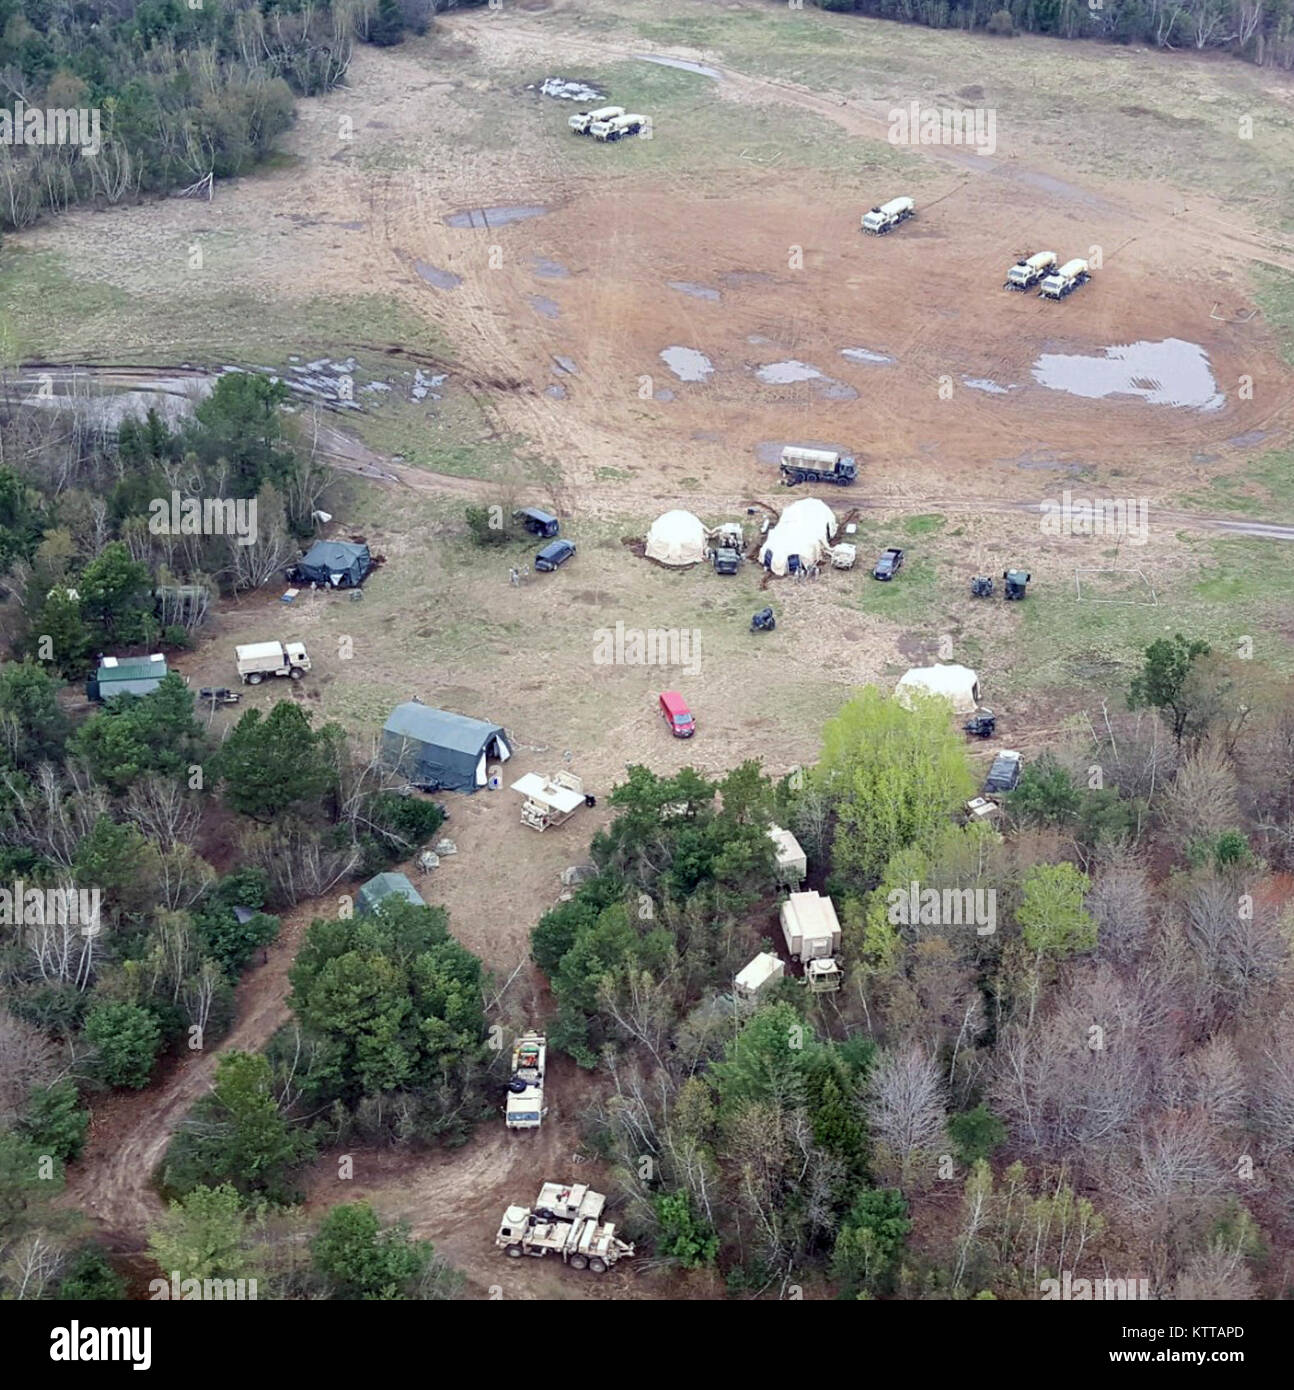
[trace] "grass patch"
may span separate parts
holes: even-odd
[[[928,514],[904,518],[903,529],[906,535],[916,537],[937,533],[943,529],[946,524],[946,518],[938,514]]]
[[[1242,515],[1277,521],[1294,517],[1294,450],[1275,450],[1266,452],[1250,462],[1244,472],[1213,477],[1205,490],[1184,496],[1181,505],[1205,511],[1229,511]]]

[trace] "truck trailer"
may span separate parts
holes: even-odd
[[[914,200],[910,197],[899,197],[871,209],[861,217],[861,229],[868,234],[879,235],[889,232],[913,215],[915,211]]]
[[[237,671],[245,684],[258,685],[266,676],[287,677],[296,680],[311,669],[311,661],[302,642],[283,643],[276,641],[236,646]]]
[[[1067,262],[1056,271],[1042,279],[1039,296],[1055,300],[1064,298],[1090,279],[1088,262],[1080,258],[1076,258]]]
[[[508,1206],[496,1237],[496,1246],[503,1249],[509,1258],[519,1258],[525,1255],[541,1258],[551,1252],[576,1269],[588,1269],[600,1275],[619,1260],[634,1255],[634,1245],[615,1237],[615,1224],[602,1221],[606,1197],[581,1184],[562,1184],[549,1182],[542,1186],[534,1207]]]
[[[1016,291],[1026,291],[1031,288],[1053,269],[1057,261],[1056,253],[1048,251],[1033,254],[1019,261],[1009,269],[1003,288]]]

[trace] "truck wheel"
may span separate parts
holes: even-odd
[[[591,1271],[597,1274],[601,1274],[606,1272],[607,1268],[606,1262],[599,1257],[593,1257],[589,1262],[589,1267]]]
[[[569,1263],[571,1267],[578,1270],[582,1270],[589,1266],[589,1260],[583,1254],[576,1254],[570,1257]]]
[[[262,679],[262,674],[258,672],[254,672],[247,676],[247,682],[252,685],[256,685],[260,683]]]
[[[292,680],[298,680],[302,679],[304,673],[300,668],[295,667],[290,670],[289,675]]]
[[[517,1244],[511,1244],[506,1247],[506,1253],[509,1258],[519,1258],[523,1255],[523,1251],[521,1245]]]

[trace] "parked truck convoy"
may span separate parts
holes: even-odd
[[[854,457],[833,451],[788,446],[782,449],[780,460],[780,474],[782,484],[789,486],[807,482],[822,482],[846,485],[856,481],[857,471]]]
[[[604,122],[625,115],[624,108],[619,106],[608,106],[596,110],[576,113],[569,117],[568,124],[573,133],[588,134],[592,125],[596,122]]]
[[[572,1267],[602,1274],[619,1260],[634,1255],[634,1245],[616,1238],[614,1223],[601,1221],[607,1198],[582,1184],[549,1183],[543,1184],[533,1208],[508,1206],[496,1237],[496,1246],[503,1249],[509,1258],[519,1258],[525,1255],[540,1258],[550,1253],[557,1254]]]
[[[311,662],[303,643],[297,642],[284,643],[276,641],[236,646],[237,671],[245,684],[256,685],[268,676],[300,679],[311,667]]]
[[[1067,262],[1056,271],[1042,279],[1039,296],[1057,300],[1065,297],[1090,279],[1088,262],[1080,258],[1076,258]]]
[[[915,214],[914,200],[910,197],[899,197],[871,209],[861,217],[861,229],[866,233],[878,235],[887,233]]]
[[[533,1032],[526,1032],[515,1041],[512,1057],[512,1066],[505,1109],[505,1126],[510,1129],[536,1129],[540,1127],[545,1110],[543,1102],[546,1055],[546,1036]]]
[[[1019,261],[1009,269],[1003,288],[1018,291],[1025,291],[1031,288],[1053,269],[1057,261],[1056,253],[1048,251],[1033,254]]]

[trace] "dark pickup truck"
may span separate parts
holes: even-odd
[[[888,548],[881,555],[873,571],[873,577],[878,580],[889,581],[900,571],[904,561],[904,551],[900,548]]]

